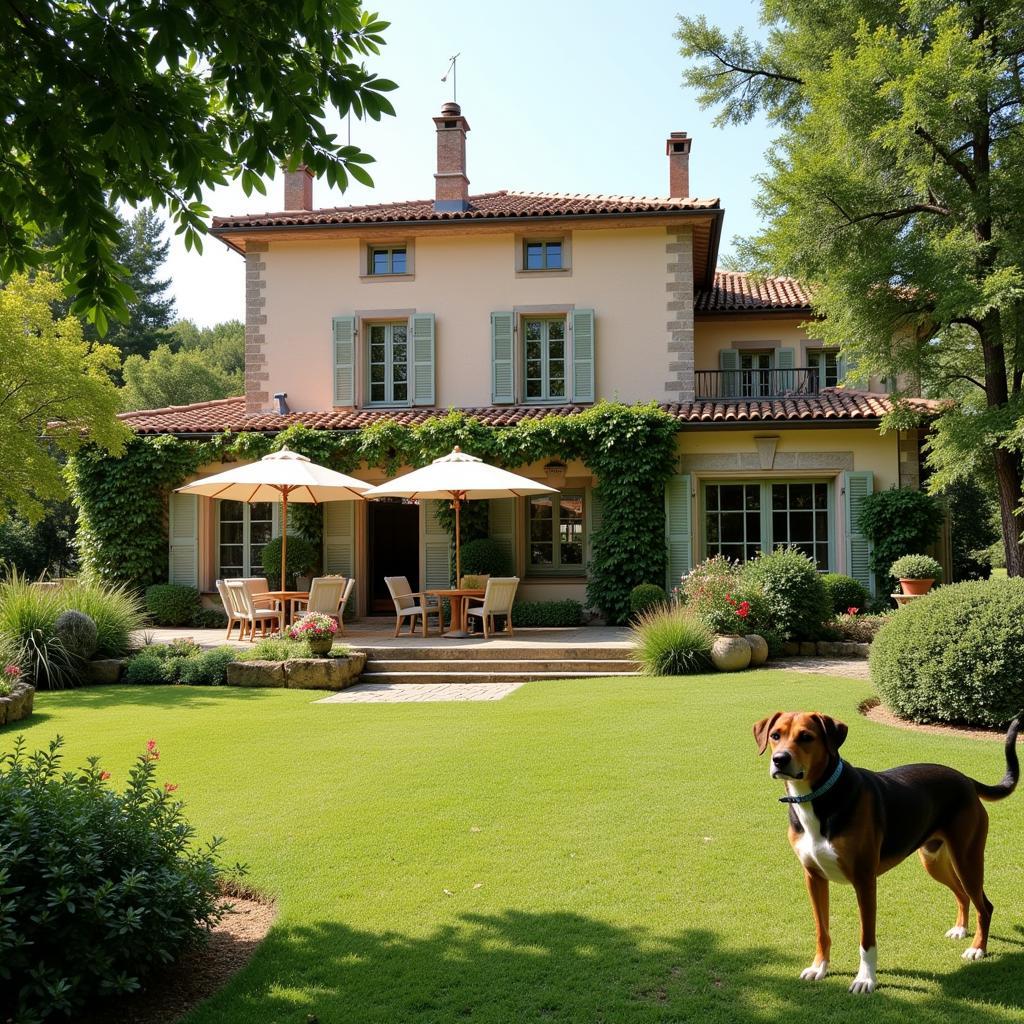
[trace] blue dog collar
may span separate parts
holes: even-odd
[[[822,784],[817,788],[809,793],[795,796],[784,796],[779,798],[779,801],[788,804],[800,804],[809,802],[822,796],[826,793],[835,785],[841,774],[845,763],[840,759],[832,775]]]

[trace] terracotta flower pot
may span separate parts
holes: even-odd
[[[719,635],[714,640],[711,651],[712,662],[718,670],[730,672],[745,669],[750,665],[752,654],[751,647],[743,636],[731,635]]]
[[[919,596],[927,593],[931,588],[934,582],[933,579],[901,579],[899,581],[903,593],[907,595]]]
[[[767,643],[764,638],[756,634],[748,634],[744,638],[751,650],[751,657],[750,664],[753,666],[758,666],[763,664],[767,661],[769,652]]]
[[[327,657],[330,653],[334,642],[333,637],[328,637],[321,639],[309,639],[308,643],[312,653],[316,657]]]

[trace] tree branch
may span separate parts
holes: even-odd
[[[926,129],[919,125],[914,128],[914,134],[927,143],[934,153],[958,174],[966,182],[972,191],[977,191],[977,180],[971,168],[963,161],[944,148]]]
[[[717,73],[715,77],[718,77],[733,73],[743,74],[749,78],[766,78],[772,80],[787,82],[796,85],[805,85],[804,79],[780,73],[758,68],[748,68],[734,64],[728,60],[721,54],[709,48],[707,52],[723,66],[726,70]]]

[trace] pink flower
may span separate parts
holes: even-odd
[[[20,677],[22,673],[21,669],[18,665],[11,663],[13,664],[7,664],[4,669],[4,675],[8,677],[9,680],[14,680]]]
[[[169,782],[164,782],[164,791],[169,794],[175,792],[179,788],[178,784],[174,784]]]
[[[104,770],[100,772],[99,777],[100,781],[105,781],[111,779],[111,772]]]
[[[149,760],[158,760],[160,756],[159,750],[157,748],[155,739],[151,739],[147,742],[146,749],[146,758]]]
[[[851,616],[857,615],[860,609],[857,607],[852,606],[847,608],[847,614]]]

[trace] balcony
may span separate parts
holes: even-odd
[[[721,370],[710,371],[704,370],[695,371],[695,392],[697,400],[739,399],[748,400],[768,400],[799,396],[805,397],[818,395],[820,386],[818,367]]]

